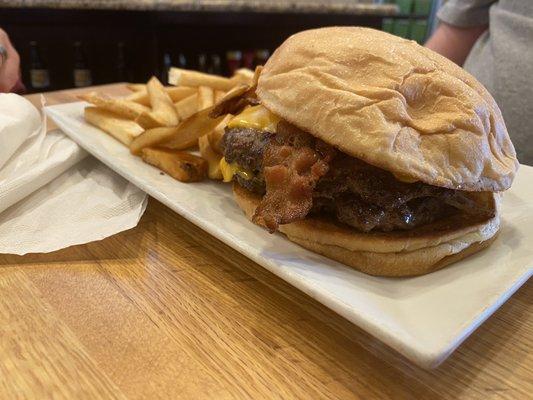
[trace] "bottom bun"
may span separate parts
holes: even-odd
[[[283,233],[292,241],[305,248],[355,268],[370,275],[396,277],[422,275],[432,272],[477,252],[491,244],[497,235],[500,225],[496,198],[490,193],[496,212],[494,218],[482,221],[469,219],[462,214],[409,231],[377,232],[364,233],[324,219],[311,218],[280,226],[279,231]],[[235,183],[232,188],[238,204],[250,220],[261,200],[260,196],[252,193]]]

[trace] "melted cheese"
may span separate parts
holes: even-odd
[[[239,114],[230,120],[227,126],[229,128],[248,128],[271,132],[275,132],[276,126],[280,119],[280,118],[275,115],[262,105],[258,105],[246,108]]]
[[[253,175],[252,173],[239,166],[238,164],[234,162],[230,164],[226,162],[225,158],[222,158],[219,164],[223,179],[224,182],[231,182],[234,176],[234,175],[238,175],[243,178],[247,180],[251,179]]]
[[[277,124],[280,120],[280,118],[261,105],[246,107],[241,113],[231,119],[227,125],[227,128],[247,128],[270,132],[275,132]],[[252,178],[253,174],[250,172],[245,170],[234,162],[235,163],[228,164],[223,157],[220,162],[220,168],[225,182],[229,182],[232,181],[234,175],[238,174],[243,178],[248,180]],[[419,181],[416,179],[403,174],[393,173],[396,179],[402,182],[409,183],[413,183]]]

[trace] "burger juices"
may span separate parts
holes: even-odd
[[[509,187],[517,167],[515,153],[496,105],[484,88],[467,73],[447,60],[411,42],[377,31],[361,28],[325,28],[300,33],[288,39],[273,55],[259,77],[258,85],[218,106],[213,113],[230,112],[236,115],[227,126],[223,140],[224,154],[221,166],[225,181],[233,181],[237,201],[254,222],[273,232],[279,230],[301,245],[371,274],[394,276],[414,275],[430,272],[489,245],[499,229],[498,197],[492,193]]]

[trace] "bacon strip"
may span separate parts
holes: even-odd
[[[265,150],[263,162],[266,187],[266,193],[254,214],[253,221],[268,228],[271,233],[278,229],[279,224],[286,224],[304,218],[310,211],[313,205],[313,192],[319,179],[329,171],[329,163],[337,152],[332,147],[291,125],[283,121],[278,124],[276,136],[270,141]]]

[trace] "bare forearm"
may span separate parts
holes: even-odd
[[[441,23],[426,43],[426,46],[453,61],[458,65],[462,65],[476,41],[487,28],[487,25],[465,28],[458,27],[445,23]]]

